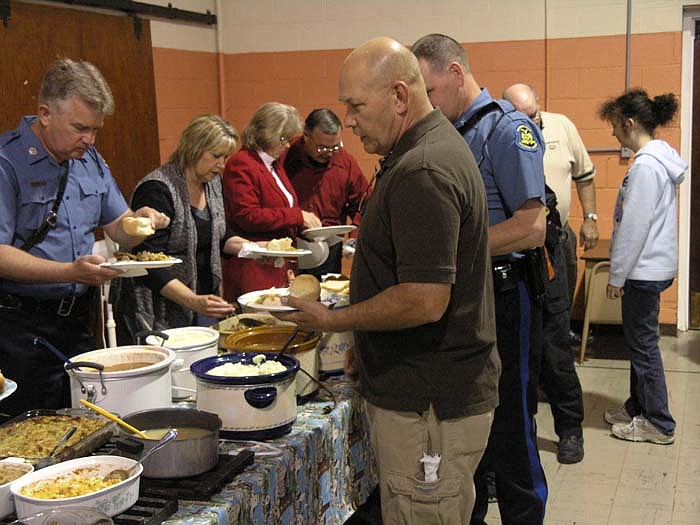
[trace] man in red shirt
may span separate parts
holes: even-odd
[[[359,227],[360,217],[360,204],[367,194],[369,187],[367,180],[355,160],[343,147],[341,137],[342,125],[337,115],[329,109],[314,109],[306,118],[303,136],[293,142],[283,161],[285,170],[299,198],[299,204],[302,209],[313,213],[321,219],[323,226],[346,225],[348,216],[354,225]],[[328,258],[321,265],[299,272],[312,274],[319,278],[326,273],[340,273],[341,269],[343,245],[339,238],[337,243],[330,242]],[[357,229],[350,234],[353,239],[357,236]]]

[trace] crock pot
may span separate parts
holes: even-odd
[[[171,367],[176,357],[174,352],[167,348],[142,345],[133,345],[90,351],[73,357],[71,363],[65,363],[64,367],[70,376],[71,403],[74,408],[81,408],[80,399],[85,399],[109,411],[122,415],[145,409],[171,406]],[[101,365],[105,371],[89,368],[89,364]],[[127,367],[122,370],[108,371],[113,367]]]
[[[126,422],[142,431],[174,428],[180,430],[178,437],[143,462],[143,476],[149,478],[180,478],[198,475],[214,468],[218,461],[218,440],[222,422],[218,415],[190,408],[166,408],[141,411],[122,417]],[[120,428],[121,437],[116,444],[121,455],[137,460],[157,444],[158,439],[143,439]],[[202,435],[188,438],[183,429],[203,429]]]
[[[295,377],[299,369],[299,361],[293,357],[284,355],[278,360],[288,369],[278,373],[259,376],[226,377],[206,374],[209,370],[227,363],[253,364],[252,358],[261,353],[234,353],[216,357],[209,357],[191,364],[191,370],[196,379],[197,391],[197,409],[217,414],[222,420],[221,436],[228,439],[259,440],[276,438],[288,433],[291,429],[296,417]],[[263,353],[268,360],[274,360],[276,353]]]
[[[224,347],[227,351],[236,352],[278,352],[296,329],[296,325],[290,326],[262,326],[253,328],[235,333],[226,338],[224,342]],[[319,380],[319,369],[318,350],[321,336],[311,332],[299,331],[285,352],[285,355],[293,355],[298,359],[301,368],[317,381]],[[296,375],[296,391],[299,403],[303,404],[315,396],[318,392],[318,384],[302,372]]]
[[[176,355],[172,373],[172,383],[173,387],[172,396],[175,400],[190,397],[196,390],[196,385],[194,377],[190,371],[190,365],[196,361],[217,354],[217,348],[219,333],[211,328],[191,326],[165,330],[161,331],[168,336],[167,340],[152,334],[145,339],[148,345],[161,346],[173,350]]]

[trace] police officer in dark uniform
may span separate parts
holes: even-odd
[[[0,402],[0,412],[13,415],[29,409],[70,407],[68,380],[60,360],[45,349],[35,344],[35,338],[43,337],[70,357],[96,348],[95,339],[89,317],[91,288],[117,276],[120,272],[100,266],[106,259],[91,254],[94,242],[94,228],[101,226],[112,239],[125,246],[137,245],[144,237],[127,235],[122,228],[122,218],[133,215],[150,218],[153,228],[163,228],[169,223],[168,217],[150,208],[143,208],[134,213],[128,207],[107,165],[94,147],[95,133],[102,127],[104,115],[113,113],[114,103],[107,81],[91,63],[61,59],[54,63],[44,76],[38,99],[38,115],[24,117],[16,130],[0,135],[0,334],[0,370],[18,384],[17,392]]]
[[[502,364],[502,373],[499,385],[499,406],[496,411],[487,449],[475,475],[476,499],[471,524],[483,524],[487,509],[488,497],[486,472],[494,472],[501,519],[504,524],[543,524],[547,495],[547,487],[537,448],[535,419],[542,341],[542,302],[547,280],[543,249],[546,226],[543,162],[543,140],[540,132],[523,113],[517,112],[509,102],[493,99],[486,89],[480,89],[471,73],[465,52],[458,42],[444,35],[432,34],[421,38],[410,48],[419,60],[431,102],[449,118],[471,147],[484,181],[489,207],[489,242],[492,259],[496,300],[497,342]]]

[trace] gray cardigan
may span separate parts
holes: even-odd
[[[174,207],[174,214],[169,225],[170,231],[167,253],[183,260],[183,264],[176,264],[171,269],[176,278],[197,293],[197,272],[196,259],[197,233],[190,207],[190,200],[185,176],[176,163],[168,162],[143,178],[137,185],[135,189],[147,181],[159,181],[165,185]],[[138,329],[144,329],[143,320],[153,329],[160,330],[193,325],[196,319],[195,312],[183,307],[159,294],[153,293],[151,289],[132,279],[133,296],[136,302],[132,303],[135,310],[142,318],[135,316]],[[210,257],[213,289],[219,294],[222,280],[220,245],[226,231],[226,226],[221,179],[217,177],[205,185],[205,194],[211,217],[212,233],[211,252]]]

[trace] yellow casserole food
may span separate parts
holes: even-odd
[[[49,416],[37,416],[4,426],[0,430],[0,457],[8,457],[41,458],[46,457],[62,437],[71,427],[76,426],[77,430],[64,446],[57,451],[57,455],[66,447],[72,446],[82,440],[108,423],[106,420],[86,417],[51,415]]]
[[[31,483],[21,488],[20,493],[25,496],[40,499],[62,499],[88,495],[116,484],[121,481],[117,479],[104,480],[102,476],[95,475],[95,469],[78,469],[66,475],[51,479],[46,479]]]

